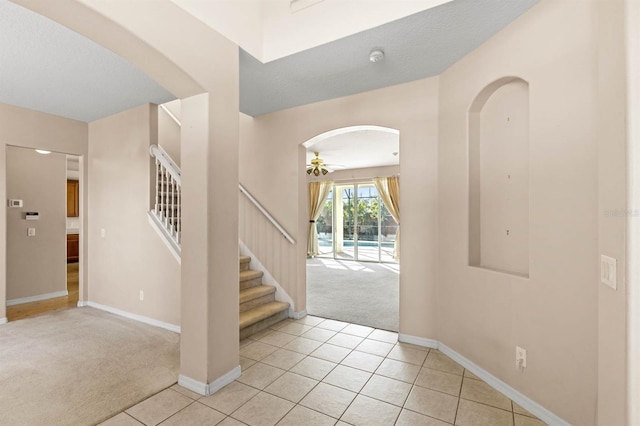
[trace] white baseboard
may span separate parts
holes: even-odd
[[[12,306],[27,303],[39,301],[46,300],[59,297],[64,297],[68,296],[68,291],[67,290],[63,291],[57,292],[52,293],[39,295],[16,299],[8,300],[6,302],[6,306]]]
[[[436,340],[424,338],[403,334],[399,334],[399,341],[429,348],[437,349],[477,376],[498,391],[515,402],[547,424],[553,426],[569,426],[570,424],[561,418],[526,396],[502,381],[444,344]]]
[[[412,344],[419,346],[437,349],[439,342],[436,340],[419,337],[405,334],[399,334],[398,339],[400,342]]]
[[[0,318],[0,325],[8,323],[8,320],[5,316],[4,318]]]
[[[88,306],[88,302],[86,301],[78,301],[77,306],[78,307],[83,307]]]
[[[179,375],[178,385],[204,396],[209,396],[231,383],[241,375],[241,366],[236,366],[236,367],[222,376],[208,384],[204,383],[198,381],[183,375]]]
[[[87,306],[115,314],[124,317],[157,327],[161,328],[177,333],[181,332],[180,326],[167,323],[143,316],[127,312],[119,309],[104,305],[89,301],[87,302],[82,302]]]
[[[298,320],[303,318],[307,316],[307,311],[305,310],[298,312],[295,311],[291,308],[289,308],[289,318],[292,318]]]

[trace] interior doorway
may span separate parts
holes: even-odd
[[[7,207],[7,264],[6,314],[8,322],[40,315],[45,313],[77,307],[80,293],[80,251],[79,247],[81,232],[81,157],[39,149],[7,146],[7,195],[10,201]]]
[[[307,260],[307,312],[313,315],[390,331],[399,331],[399,308],[400,264],[396,254],[396,237],[399,227],[382,198],[388,193],[387,179],[397,179],[400,171],[399,152],[399,132],[393,129],[370,126],[359,126],[330,131],[303,144],[307,151],[308,177],[309,184],[320,181],[331,181],[331,188],[326,199],[324,189],[310,212],[309,221],[317,232],[318,247],[309,247],[310,256]]]

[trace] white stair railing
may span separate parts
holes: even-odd
[[[153,208],[149,211],[149,216],[158,227],[175,253],[179,256],[180,251],[181,233],[181,170],[163,149],[155,144],[150,147],[150,154],[155,160],[155,174],[156,178],[155,187],[155,200]]]

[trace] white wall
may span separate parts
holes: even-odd
[[[89,274],[89,301],[174,325],[180,325],[180,266],[148,222],[151,158],[149,154],[149,146],[156,143],[157,110],[155,106],[145,105],[93,122],[89,124],[89,237],[92,242],[89,252],[90,269]],[[144,291],[144,301],[139,300],[139,292]]]
[[[6,298],[10,302],[16,299],[57,294],[67,291],[66,278],[66,155],[57,153],[40,154],[31,149],[7,146],[7,198],[23,200],[23,208],[7,208],[7,289]],[[25,212],[39,212],[39,219],[32,221],[25,220]],[[27,236],[27,228],[35,228],[35,236]]]

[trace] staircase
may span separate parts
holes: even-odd
[[[240,310],[239,325],[240,323],[240,339],[244,339],[288,317],[289,303],[276,301],[275,298],[276,287],[261,284],[262,280],[263,272],[249,269],[249,266],[251,258],[247,256],[240,256],[239,260],[240,276],[239,280],[240,286],[239,296]]]
[[[181,170],[170,157],[161,147],[154,145],[150,147],[150,154],[155,160],[155,195],[153,208],[148,212],[149,220],[179,263],[181,259]],[[249,269],[250,257],[246,256],[240,256],[239,263],[240,272],[239,287],[239,317],[240,339],[243,339],[264,329],[288,317],[289,303],[276,301],[275,296],[276,288],[262,284],[263,272]],[[292,244],[296,243],[255,199],[240,185],[240,191],[246,195],[288,240]]]

